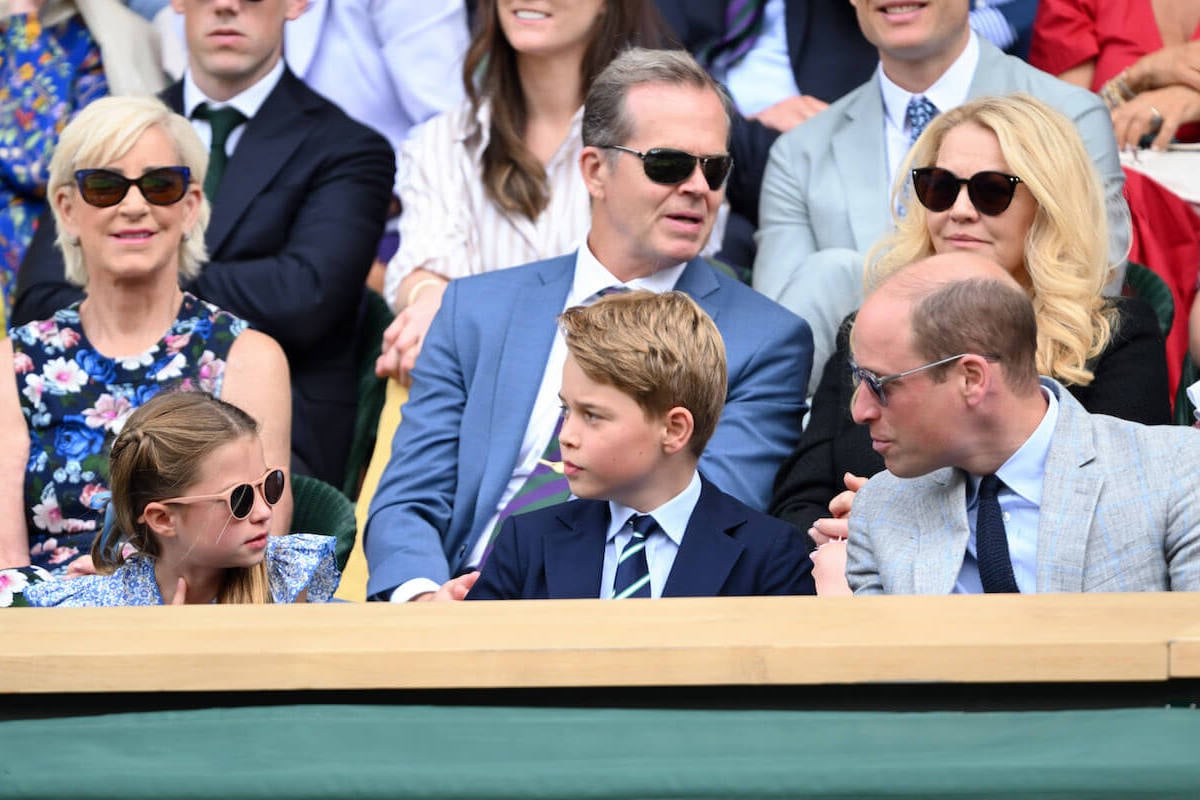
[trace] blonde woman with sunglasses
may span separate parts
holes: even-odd
[[[132,410],[160,392],[196,388],[226,399],[260,421],[263,444],[270,464],[288,465],[291,405],[287,362],[275,340],[247,328],[245,322],[181,290],[180,284],[198,274],[206,257],[204,235],[210,209],[201,191],[208,154],[187,121],[153,98],[123,97],[95,100],[64,129],[50,167],[48,193],[69,280],[86,289],[86,298],[47,319],[16,327],[0,345],[0,359],[14,368],[0,371],[0,426],[6,446],[0,456],[0,567],[33,565],[61,575],[90,572],[88,554],[103,517],[103,499],[109,486],[108,451]],[[291,496],[285,489],[273,516],[272,532],[284,533],[290,520]]]
[[[910,152],[895,204],[904,206],[894,234],[873,249],[866,275],[866,291],[901,266],[937,253],[960,251],[982,255],[1003,266],[1030,295],[1038,318],[1038,373],[1058,379],[1088,411],[1153,425],[1171,422],[1164,343],[1156,316],[1147,304],[1135,298],[1108,299],[1101,293],[1111,274],[1103,188],[1076,129],[1067,118],[1029,95],[977,99],[934,118]],[[838,350],[828,362],[814,398],[811,418],[799,445],[778,474],[770,512],[802,528],[819,546],[845,537],[855,489],[885,467],[865,427],[855,425],[849,414],[853,391],[873,391],[882,400],[914,381],[930,380],[929,374],[877,375],[850,365],[848,318],[838,336]],[[823,571],[818,563],[818,591]]]
[[[97,539],[91,552],[99,575],[34,583],[24,591],[25,600],[32,606],[95,606],[226,603],[326,602],[338,586],[334,537],[304,534],[270,536],[274,509],[283,497],[286,484],[284,469],[267,463],[255,421],[239,408],[200,392],[176,392],[156,397],[132,414],[111,448],[112,526]]]

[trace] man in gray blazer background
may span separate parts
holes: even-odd
[[[1036,375],[1036,319],[1028,296],[1003,269],[982,257],[957,252],[924,259],[893,274],[869,295],[858,314],[850,339],[857,389],[851,408],[856,423],[869,425],[873,445],[888,466],[856,494],[850,517],[846,576],[855,593],[942,594],[951,593],[1199,590],[1200,586],[1200,430],[1170,426],[1146,426],[1088,412],[1056,381]]]
[[[863,262],[868,249],[892,228],[892,188],[902,160],[931,113],[945,111],[975,97],[1027,92],[1063,112],[1076,124],[1106,187],[1112,263],[1122,265],[1131,239],[1128,211],[1122,196],[1123,177],[1109,114],[1098,96],[1050,76],[1003,52],[970,31],[968,0],[931,0],[909,7],[882,0],[852,0],[863,35],[879,50],[880,66],[872,78],[821,113],[782,135],[772,146],[762,185],[753,286],[810,322],[814,339],[813,375],[819,375],[834,348],[836,330],[844,317],[861,303]],[[1109,287],[1119,294],[1123,273]],[[912,119],[907,108],[915,102]]]

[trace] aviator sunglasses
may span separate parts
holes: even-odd
[[[249,516],[253,508],[255,488],[259,490],[268,505],[273,506],[281,499],[285,484],[285,475],[281,468],[274,468],[267,471],[261,479],[252,484],[244,483],[233,486],[217,494],[186,496],[158,501],[164,504],[188,504],[198,502],[217,500],[226,500],[232,515],[235,519],[242,520]]]
[[[124,199],[130,187],[136,185],[146,201],[154,205],[165,206],[178,202],[186,193],[190,180],[190,169],[184,166],[172,166],[149,170],[138,179],[130,179],[119,173],[105,169],[85,169],[74,172],[77,186],[84,201],[93,206],[102,208],[116,205]]]
[[[914,191],[919,202],[930,211],[942,212],[951,208],[957,200],[962,185],[966,185],[970,201],[980,213],[989,216],[996,216],[1004,212],[1011,204],[1017,185],[1022,181],[1019,177],[996,171],[980,171],[968,178],[961,178],[949,170],[937,167],[925,167],[912,170]]]
[[[733,164],[732,155],[697,156],[684,151],[668,148],[653,148],[645,152],[619,145],[603,145],[604,149],[613,149],[635,155],[642,161],[645,174],[653,182],[666,185],[675,185],[683,182],[693,173],[698,161],[702,173],[710,189],[714,191],[720,189],[728,176]]]

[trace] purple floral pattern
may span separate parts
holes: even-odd
[[[244,321],[186,293],[176,319],[162,340],[140,355],[114,359],[97,352],[87,340],[80,323],[77,304],[56,313],[51,320],[34,322],[12,329],[15,371],[22,409],[30,431],[30,454],[25,481],[26,518],[32,564],[61,575],[72,560],[89,552],[93,538],[102,525],[108,489],[108,452],[132,410],[163,390],[201,390],[220,396],[227,354],[236,337],[248,326]]]

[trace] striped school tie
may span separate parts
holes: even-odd
[[[626,526],[632,528],[632,536],[619,555],[612,595],[612,599],[640,598],[649,598],[651,594],[649,569],[645,550],[648,537],[660,528],[652,516],[633,514],[626,522]]]

